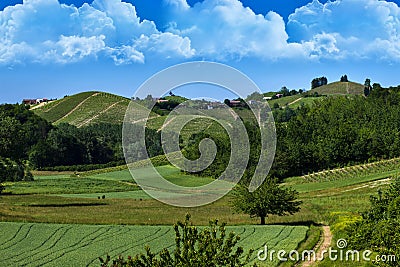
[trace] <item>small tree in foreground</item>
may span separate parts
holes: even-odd
[[[297,200],[298,192],[292,189],[280,187],[276,180],[277,179],[267,179],[258,189],[253,192],[249,192],[248,188],[241,185],[236,186],[233,192],[232,205],[237,211],[246,213],[253,217],[260,217],[260,224],[265,226],[265,219],[270,215],[279,215],[277,216],[291,215],[299,211],[302,202]]]
[[[235,247],[240,237],[232,232],[226,237],[225,222],[218,227],[218,220],[211,221],[208,228],[201,230],[194,226],[190,222],[190,216],[188,213],[184,222],[179,222],[173,226],[176,236],[175,240],[176,246],[172,254],[165,248],[157,255],[151,252],[151,250],[147,245],[145,248],[147,254],[139,254],[133,257],[129,256],[126,260],[121,256],[117,259],[111,261],[109,255],[105,260],[100,257],[101,267],[137,267],[173,267],[177,266],[182,267],[192,267],[243,266],[249,263],[252,250],[247,253],[247,255],[243,255],[244,251],[242,247]]]

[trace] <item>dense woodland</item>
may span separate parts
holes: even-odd
[[[96,124],[80,128],[68,124],[52,125],[32,112],[24,105],[16,105],[6,104],[0,106],[0,176],[2,180],[13,181],[31,179],[29,168],[45,170],[51,169],[60,170],[85,170],[123,164],[124,160],[122,148],[122,125],[108,124]],[[160,134],[153,130],[147,129],[147,142],[149,146],[149,155],[153,156],[161,154]]]

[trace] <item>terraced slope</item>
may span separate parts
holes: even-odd
[[[34,112],[43,118],[51,122],[55,122],[60,119],[66,115],[78,105],[86,99],[97,92],[83,92],[72,96],[68,96],[56,101],[50,103],[34,110]]]
[[[82,127],[90,124],[101,123],[107,123],[118,124],[123,122],[124,116],[127,108],[130,102],[131,101],[127,98],[103,92],[86,92],[66,97],[34,110],[35,113],[47,120],[55,124],[64,123],[69,123],[78,127]],[[148,112],[149,111],[137,104],[138,111]],[[150,115],[155,117],[155,114]]]

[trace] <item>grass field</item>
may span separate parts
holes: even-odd
[[[85,198],[91,196],[97,199],[98,193],[109,193],[110,197],[114,195],[118,196],[117,192],[129,192],[139,190],[132,177],[128,169],[124,170],[82,177],[71,177],[67,175],[36,176],[34,181],[28,182],[5,183],[6,188],[5,193],[17,195],[22,194],[54,194],[72,196],[79,197],[79,194],[83,194]],[[205,177],[199,177],[185,174],[178,169],[170,165],[162,166],[156,168],[159,173],[167,180],[174,184],[187,187],[191,187],[204,185],[214,181],[214,179]],[[139,176],[146,176],[148,172],[147,168],[135,170]],[[145,194],[136,194],[141,198],[145,198]],[[126,198],[129,194],[125,193],[123,198]]]
[[[175,244],[175,234],[172,226],[153,226],[79,225],[57,224],[11,223],[0,223],[0,235],[4,241],[0,244],[0,256],[2,266],[99,266],[98,257],[109,255],[114,258],[119,255],[133,255],[144,252],[144,246],[149,245],[153,252],[159,252],[163,248],[173,249]],[[268,226],[227,226],[227,233],[232,231],[240,235],[241,239],[238,245],[243,247],[247,251],[251,248],[258,250],[266,245],[271,249],[284,249],[288,251],[297,248],[298,244],[305,238],[308,228],[304,226],[289,226],[272,225]],[[264,266],[276,266],[277,262],[265,262]],[[257,262],[255,253],[253,253],[252,261]]]
[[[114,256],[121,253],[125,255],[143,251],[143,245],[147,242],[153,248],[173,245],[173,233],[171,225],[190,212],[195,225],[207,225],[209,220],[217,218],[222,222],[227,222],[242,237],[241,246],[257,248],[270,241],[274,248],[278,245],[296,247],[303,238],[309,224],[318,223],[329,225],[336,238],[342,238],[341,233],[345,226],[359,218],[359,213],[369,208],[369,196],[375,194],[379,188],[385,188],[392,177],[396,176],[399,168],[397,159],[337,169],[314,174],[311,178],[307,176],[290,178],[285,181],[286,185],[290,185],[300,192],[299,197],[303,202],[301,211],[291,216],[271,216],[267,218],[268,227],[248,226],[259,224],[258,219],[234,212],[230,205],[230,195],[208,205],[194,208],[182,208],[169,206],[152,199],[144,192],[135,186],[128,170],[123,170],[72,178],[67,174],[59,175],[35,176],[36,181],[31,183],[22,182],[6,185],[6,192],[14,193],[0,196],[0,221],[25,223],[0,223],[0,233],[4,241],[0,245],[0,258],[4,258],[8,266],[22,265],[30,256],[35,267],[49,262],[47,266],[70,266],[65,262],[68,257],[71,262],[84,259],[83,264],[96,263],[97,256],[108,254]],[[202,185],[213,180],[209,178],[202,178],[184,174],[172,166],[162,166],[156,168],[167,179],[177,184],[188,186]],[[97,199],[104,194],[105,199]],[[72,239],[64,240],[65,235]],[[146,175],[146,169],[140,170]],[[292,225],[304,225],[299,228]],[[162,238],[158,235],[165,232]],[[134,226],[121,226],[125,224]],[[153,236],[154,240],[148,237]]]

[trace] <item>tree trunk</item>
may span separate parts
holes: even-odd
[[[261,218],[261,222],[260,223],[261,225],[265,225],[265,218],[267,217],[264,216],[259,217]]]

